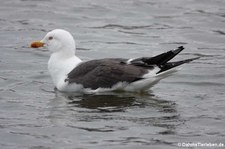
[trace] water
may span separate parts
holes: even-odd
[[[118,0],[109,1],[101,0],[74,1],[70,0],[63,1],[55,0],[9,0],[1,1],[0,10],[0,95],[0,149],[84,149],[88,148],[103,149],[119,149],[124,148],[134,149],[139,148],[143,149],[154,148],[162,149],[167,148],[179,148],[178,143],[188,142],[213,143],[225,143],[225,94],[225,4],[224,0],[207,0],[203,1],[193,0],[126,0],[122,1]],[[78,50],[76,54],[84,60],[109,57],[124,57],[129,58],[143,56],[152,56],[183,45],[186,49],[176,60],[201,56],[199,60],[183,66],[180,71],[156,85],[147,94],[119,93],[108,93],[96,95],[66,95],[54,91],[54,87],[47,70],[48,52],[44,50],[29,49],[28,45],[31,41],[41,39],[47,32],[56,28],[63,28],[69,30],[75,37]]]

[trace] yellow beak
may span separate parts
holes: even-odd
[[[32,48],[37,48],[45,46],[44,45],[44,43],[40,41],[34,41],[36,42],[32,42],[30,46]]]

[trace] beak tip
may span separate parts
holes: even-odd
[[[44,45],[44,43],[39,41],[34,41],[36,42],[32,42],[30,45],[31,48],[37,48],[45,46]]]

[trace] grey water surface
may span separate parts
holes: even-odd
[[[12,0],[1,0],[0,13],[0,149],[7,149],[138,149],[147,149],[151,148],[160,149],[181,148],[178,143],[200,143],[225,144],[225,0],[110,0]],[[86,95],[80,94],[70,95],[56,92],[47,70],[47,63],[50,53],[44,49],[29,49],[30,42],[42,39],[47,32],[56,28],[62,28],[71,32],[76,40],[77,49],[76,54],[84,60],[109,57],[122,57],[129,58],[145,56],[152,56],[183,45],[186,49],[175,59],[178,60],[200,56],[201,58],[189,64],[183,65],[180,70],[171,76],[161,81],[145,94],[125,93],[110,93]],[[219,148],[217,147],[198,147],[202,148]]]

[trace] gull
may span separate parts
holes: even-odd
[[[160,80],[167,77],[173,72],[174,68],[183,64],[188,63],[199,58],[199,57],[172,62],[169,61],[172,59],[184,49],[183,45],[176,49],[151,57],[129,58],[131,59],[121,58],[110,58],[98,59],[87,61],[83,61],[75,55],[76,47],[75,41],[72,35],[68,31],[61,29],[54,29],[46,34],[46,35],[42,40],[33,42],[31,43],[31,47],[34,48],[47,47],[51,54],[50,58],[48,62],[48,69],[56,89],[62,92],[94,92],[117,91],[121,91],[140,92],[148,90],[150,88]]]

